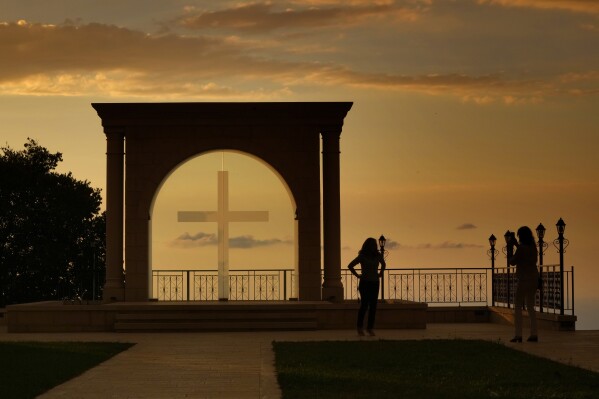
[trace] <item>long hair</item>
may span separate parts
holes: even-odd
[[[361,250],[359,252],[360,255],[366,255],[364,256],[374,257],[378,255],[378,247],[377,242],[375,238],[370,237],[365,240],[365,241],[362,246]]]
[[[517,233],[519,240],[521,244],[536,247],[536,245],[533,234],[530,228],[526,226],[523,226],[518,229]]]

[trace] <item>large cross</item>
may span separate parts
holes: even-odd
[[[264,222],[269,220],[269,211],[229,211],[229,205],[228,182],[228,171],[218,171],[218,202],[217,211],[178,211],[178,222],[216,222],[218,226],[218,270],[219,292],[219,299],[223,300],[227,300],[229,296],[229,258],[228,254],[229,244],[229,222]]]

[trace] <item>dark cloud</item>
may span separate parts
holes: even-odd
[[[447,241],[442,243],[436,244],[427,243],[423,244],[419,244],[414,248],[419,249],[454,249],[477,248],[482,248],[485,246],[477,244],[459,243],[455,243]]]
[[[176,238],[172,243],[172,246],[177,247],[188,248],[208,246],[215,246],[218,244],[218,240],[215,234],[201,232],[191,235],[187,232]],[[292,244],[291,240],[271,239],[262,240],[257,239],[250,235],[242,235],[244,236],[232,237],[229,238],[229,248],[236,248],[245,249],[252,248],[283,244]]]
[[[476,229],[477,227],[477,226],[471,223],[464,223],[456,228],[456,229],[461,230]]]
[[[199,232],[193,235],[186,232],[180,236],[175,240],[175,243],[183,244],[180,246],[203,246],[216,245],[218,241],[216,235],[207,233]]]
[[[244,236],[234,237],[230,238],[229,243],[230,248],[250,248],[268,246],[282,244],[291,244],[291,240],[272,239],[262,240],[256,239],[250,235],[242,235]]]
[[[456,243],[447,241],[440,243],[422,243],[415,245],[405,245],[393,240],[388,239],[386,245],[386,249],[390,250],[405,249],[454,249],[477,248],[481,248],[485,246],[477,244],[461,243]]]
[[[385,248],[388,250],[390,250],[399,249],[401,246],[399,242],[389,239],[388,238],[386,244]]]

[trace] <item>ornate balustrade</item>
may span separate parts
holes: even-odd
[[[218,272],[214,270],[152,270],[153,286],[153,297],[165,301],[205,301],[218,300]],[[229,270],[229,300],[287,300],[295,296],[294,287],[294,274],[292,269],[280,269],[276,270]]]
[[[424,269],[386,269],[381,282],[380,299],[403,300],[419,302],[425,302],[431,304],[486,304],[488,299],[488,276],[491,269],[481,268],[426,268]],[[345,270],[341,272],[345,289],[346,299],[358,299],[358,279]]]
[[[540,267],[540,275],[542,279],[542,284],[536,296],[536,306],[540,312],[559,313],[561,308],[562,295],[561,294],[561,282],[560,265],[544,265]],[[517,280],[514,267],[506,267],[496,268],[493,279],[495,287],[495,292],[494,299],[497,306],[513,307],[515,300],[515,295]],[[563,284],[564,290],[563,296],[564,304],[564,310],[574,315],[574,269],[572,266],[570,270],[564,270],[564,280]]]
[[[492,303],[496,306],[513,307],[516,286],[515,267],[494,268],[493,276],[491,268],[435,268],[413,269],[385,269],[378,298],[388,300],[402,300],[427,303],[433,305],[488,305]],[[298,297],[295,288],[296,272],[291,269],[263,270],[229,270],[229,300],[287,300]],[[205,301],[218,300],[218,274],[216,270],[152,270],[153,297],[163,301]],[[537,295],[537,307],[540,312],[559,313],[561,304],[560,286],[561,282],[559,265],[546,265],[541,268],[543,281],[542,288]],[[564,308],[569,314],[574,314],[574,267],[564,273]],[[345,300],[355,300],[359,298],[358,285],[359,281],[346,268],[341,272]]]

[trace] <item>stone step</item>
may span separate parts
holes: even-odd
[[[314,330],[318,328],[317,316],[315,310],[301,309],[282,309],[250,308],[246,307],[242,309],[224,306],[217,310],[211,309],[197,309],[184,311],[165,308],[159,308],[142,311],[131,310],[117,313],[115,317],[114,330],[122,332],[147,331],[248,331],[271,330]]]
[[[129,322],[121,321],[115,322],[115,331],[120,332],[139,332],[162,331],[243,331],[285,330],[317,330],[317,320],[307,321],[290,321],[238,320],[224,321],[208,320],[206,321],[178,321],[172,322],[144,321]]]
[[[131,321],[158,320],[162,321],[201,320],[314,320],[316,316],[315,312],[311,311],[276,312],[258,311],[229,311],[225,312],[221,311],[182,312],[155,311],[151,312],[119,313],[116,316],[116,321]]]

